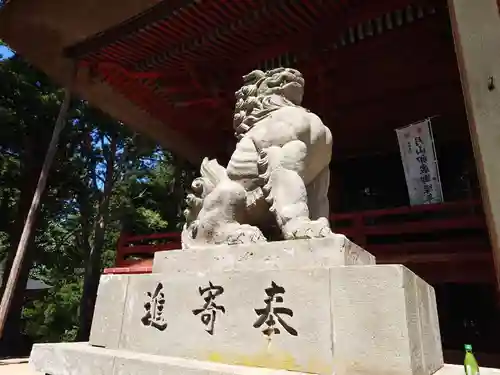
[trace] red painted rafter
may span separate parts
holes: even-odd
[[[220,0],[207,2],[182,8],[174,16],[146,27],[135,34],[120,39],[88,58],[93,60],[107,56],[111,59],[122,59],[122,63],[128,64],[146,59],[142,64],[148,66],[147,56],[154,55],[158,51],[171,49],[177,45],[177,54],[170,52],[170,57],[173,61],[165,60],[165,65],[161,63],[165,57],[159,58],[158,62],[166,67],[175,62],[182,65],[188,59],[195,61],[200,58],[233,57],[248,48],[263,44],[269,32],[276,37],[287,34],[299,24],[298,32],[303,36],[312,24],[317,31],[320,38],[296,38],[296,45],[314,42],[326,38],[331,38],[332,24],[338,23],[344,26],[365,19],[368,15],[374,17],[396,7],[403,7],[410,3],[409,0],[386,0],[375,5],[355,0],[334,2],[311,0],[305,2],[277,0],[269,5],[264,2],[237,2]],[[255,21],[248,13],[260,14]],[[426,3],[431,0],[416,0],[412,2]],[[242,26],[249,19],[250,29]],[[315,19],[309,14],[321,15],[322,18]],[[215,31],[207,36],[207,31],[215,29]],[[247,4],[253,3],[253,9]],[[245,35],[254,35],[248,39]],[[229,23],[229,27],[221,27]],[[223,33],[227,29],[230,33]],[[301,39],[303,43],[297,43]]]
[[[235,64],[247,69],[254,66],[262,60],[278,56],[287,52],[292,52],[306,57],[308,67],[315,65],[325,67],[325,58],[331,64],[334,60],[326,58],[326,54],[316,53],[325,47],[332,44],[342,31],[346,31],[349,27],[353,27],[366,20],[371,20],[397,9],[402,9],[411,4],[425,5],[433,0],[391,0],[378,3],[359,2],[359,8],[352,4],[352,7],[347,7],[347,3],[356,3],[354,0],[339,2],[325,2],[324,9],[320,8],[322,12],[322,18],[314,26],[314,32],[308,33],[303,28],[294,33],[288,33],[279,38],[273,43],[266,43],[265,48],[260,48],[239,58]],[[370,42],[362,41],[363,49]],[[310,60],[312,55],[319,60],[315,61]],[[375,42],[386,37],[378,38],[372,38]]]
[[[400,9],[409,4],[410,0],[385,0],[378,5],[358,0],[331,1],[317,0],[279,0],[271,2],[261,0],[247,1],[213,0],[186,7],[166,19],[155,22],[135,33],[119,39],[98,51],[88,53],[83,60],[95,67],[107,76],[107,82],[139,106],[177,130],[191,134],[202,124],[209,124],[218,113],[227,119],[215,125],[222,130],[231,132],[230,118],[233,105],[233,92],[238,87],[241,74],[261,61],[290,51],[300,53],[309,50],[307,60],[303,54],[299,64],[309,82],[310,77],[328,69],[346,66],[345,56],[358,55],[360,50],[368,51],[385,44],[381,41],[394,39],[388,34],[371,38],[357,45],[333,52],[323,53],[322,46],[332,42],[346,28],[390,10]],[[207,75],[210,70],[206,64],[216,65],[227,73],[221,85],[214,87],[198,78],[198,74]],[[405,35],[403,40],[424,26],[413,25],[390,33]],[[336,88],[325,85],[321,90],[324,97],[334,98],[332,91]],[[306,100],[316,102],[319,94],[318,90],[306,92]],[[156,56],[160,50],[168,51],[160,59]],[[431,0],[416,0],[410,3],[425,3]],[[111,64],[120,64],[114,73]],[[314,39],[314,50],[309,47]],[[158,84],[149,78],[156,78]],[[325,103],[323,110],[329,108]]]
[[[155,92],[146,85],[142,85],[137,81],[115,70],[109,70],[107,76],[107,82],[120,91],[130,100],[143,108],[154,117],[162,121],[173,129],[180,132],[189,134],[195,144],[204,145],[221,148],[226,143],[224,139],[217,139],[217,134],[206,129],[203,130],[203,124],[207,122],[209,117],[201,111],[192,111],[190,107],[180,108],[175,108],[168,101],[157,96]],[[212,133],[214,138],[209,138]],[[228,123],[230,128],[230,121]]]
[[[222,57],[229,58],[241,53],[246,50],[253,49],[263,41],[263,33],[258,37],[259,31],[279,35],[287,32],[286,28],[287,23],[274,21],[277,15],[283,13],[285,6],[291,0],[277,0],[264,7],[254,10],[244,18],[227,23],[225,26],[217,28],[207,35],[201,35],[180,45],[174,50],[167,51],[162,55],[153,57],[138,64],[139,70],[149,70],[159,66],[168,67],[187,61],[196,61],[205,58]],[[287,7],[289,16],[296,13]],[[314,26],[311,23],[308,27]],[[247,38],[248,34],[252,36]]]
[[[195,6],[186,7],[180,10],[174,16],[149,26],[145,32],[130,36],[127,41],[127,45],[134,46],[134,54],[136,62],[145,59],[153,54],[151,51],[165,51],[181,45],[186,41],[199,35],[203,35],[215,27],[219,27],[226,21],[232,21],[244,15],[241,8],[237,11],[230,14],[227,20],[220,18],[209,16],[216,14],[217,6],[229,1],[208,1]],[[119,46],[110,45],[104,49],[103,54],[112,53],[117,48],[122,48]]]
[[[248,34],[252,30],[243,29],[244,32],[243,35],[234,35],[234,29],[232,35],[228,36],[226,40],[220,37],[220,32],[214,34],[219,36],[219,47],[223,49],[219,49],[213,44],[209,44],[204,47],[212,47],[210,48],[205,48],[205,52],[203,52],[203,45],[197,45],[195,49],[190,51],[189,49],[185,47],[180,49],[181,52],[179,54],[172,63],[184,64],[187,60],[192,59],[195,61],[201,57],[206,58],[214,57],[214,53],[216,58],[220,58],[223,53],[231,46],[231,53],[233,57],[238,54],[237,45],[241,45],[245,49],[253,47],[244,42],[244,35]],[[298,35],[293,35],[293,38],[290,38],[290,43],[281,43],[280,39],[280,44],[286,45],[288,48],[272,48],[274,47],[269,48],[267,53],[272,54],[272,50],[276,49],[280,52],[291,48],[289,47],[298,46],[304,47],[302,46],[307,43],[307,39],[311,40],[302,29],[300,35],[306,35],[306,38],[298,38]],[[334,7],[330,4],[333,2],[326,2],[325,6],[326,10],[330,9],[330,11],[336,11],[337,17],[343,19],[342,26],[343,26],[353,22],[349,17],[346,17],[347,14],[339,13],[339,6],[346,5],[344,4],[348,2],[335,2],[336,6]],[[272,10],[268,10],[269,16],[267,20],[269,22],[273,20],[275,16],[284,17],[283,14],[285,14],[282,7],[280,7],[280,3],[276,1],[275,5],[276,5],[274,9],[275,13],[272,13]],[[377,8],[379,12],[386,10],[381,5],[389,6],[387,4],[388,3],[392,6],[406,4],[408,0],[389,0],[391,1],[386,1]],[[162,35],[160,33],[156,32],[154,27],[150,27],[148,30],[139,32],[138,35],[148,35],[152,38],[155,37],[159,37]],[[259,33],[255,34],[252,38],[254,43],[255,44],[263,44],[266,34]],[[278,27],[276,27],[276,21],[274,24],[269,27],[262,27],[262,25],[259,25],[258,29],[262,31],[263,30],[277,28],[281,25],[286,28],[287,22],[281,22],[277,23]],[[128,51],[133,51],[137,54],[138,53],[136,50],[141,48],[141,45],[146,45],[147,38],[144,38],[141,40],[142,44],[135,44],[134,48],[129,48]],[[111,46],[109,48],[110,56],[114,59],[118,57],[117,53],[120,51],[112,49],[115,47]],[[313,4],[318,1],[307,1],[308,9],[317,9],[318,4]],[[208,2],[211,4],[216,4],[217,9],[221,9],[221,4],[224,4],[226,2]],[[330,14],[326,14],[329,24],[336,24],[333,22]],[[183,11],[184,13],[189,14],[188,10],[191,9],[195,9],[199,11],[199,8],[193,6],[188,9]],[[332,31],[331,29],[327,32],[323,32],[324,35],[328,35],[331,39]],[[297,3],[292,2],[290,8],[298,7]],[[287,17],[294,13],[290,11],[290,9],[286,8],[288,10]],[[188,22],[188,16],[182,16],[185,22]],[[229,8],[236,3],[233,2],[229,4]],[[131,61],[125,58],[125,64]],[[286,30],[277,30],[280,31],[291,31],[288,29]],[[169,66],[166,62],[164,68]],[[230,25],[230,30],[235,28]],[[157,48],[152,50],[158,50],[158,46],[154,46]],[[132,38],[129,42],[134,42]],[[357,13],[363,13],[361,10]],[[316,10],[316,14],[320,13]],[[323,16],[325,16],[325,12],[323,12]],[[292,21],[288,20],[288,24]],[[151,53],[151,49],[147,52]],[[266,56],[263,52],[262,56]],[[265,19],[260,22],[265,22]],[[119,40],[118,44],[122,43]],[[355,0],[351,0],[352,3]],[[229,13],[223,13],[226,15]],[[172,28],[175,26],[169,26]],[[193,30],[196,28],[190,28]],[[363,10],[363,7],[360,9]],[[357,18],[355,21],[357,22]],[[166,45],[163,47],[167,47]],[[345,20],[350,19],[347,21]]]

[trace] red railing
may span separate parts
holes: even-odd
[[[404,264],[430,283],[455,282],[463,283],[492,282],[494,278],[492,254],[485,219],[480,202],[476,201],[466,201],[369,211],[355,213],[332,215],[332,227],[335,232],[344,234],[352,240],[376,256],[378,263]]]
[[[379,236],[391,236],[408,234],[421,235],[463,229],[484,229],[486,225],[482,209],[479,201],[463,201],[410,207],[403,207],[344,214],[335,214],[330,217],[333,231],[344,234],[361,246],[368,246],[379,249],[386,249],[369,243],[370,237]]]
[[[118,241],[117,248],[115,267],[105,269],[103,273],[110,274],[135,273],[147,273],[151,272],[152,263],[154,252],[181,249],[181,240],[180,233],[176,232],[169,233],[157,233],[149,235],[127,235],[122,233]]]
[[[454,261],[479,262],[487,261],[491,254],[484,215],[479,201],[466,201],[439,204],[366,211],[344,214],[334,214],[331,218],[332,227],[335,232],[344,234],[353,241],[366,249],[377,257],[379,263],[388,263],[419,264]],[[116,263],[116,268],[106,269],[104,273],[142,273],[151,271],[152,260],[155,252],[181,248],[179,233],[163,233],[144,236],[132,236],[122,235],[118,243]]]

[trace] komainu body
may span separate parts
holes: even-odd
[[[284,239],[319,238],[333,235],[328,222],[329,208],[328,196],[329,180],[329,164],[331,159],[332,141],[331,132],[316,115],[301,106],[304,89],[304,80],[300,72],[293,69],[279,68],[266,72],[254,71],[244,77],[244,85],[236,94],[236,104],[233,124],[238,142],[226,168],[219,165],[216,160],[204,160],[200,168],[201,176],[193,181],[191,194],[187,196],[186,222],[182,234],[183,247],[188,248],[212,244],[236,244],[262,242]]]

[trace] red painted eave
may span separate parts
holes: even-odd
[[[341,55],[335,51],[335,45],[348,29],[382,18],[388,13],[398,11],[402,14],[429,3],[442,3],[442,0],[386,0],[379,2],[365,2],[358,0],[327,1],[323,0],[300,1],[296,0],[239,0],[198,1],[176,0],[170,9],[155,13],[148,23],[143,20],[152,16],[146,14],[108,32],[104,31],[96,36],[67,49],[66,53],[76,59],[91,72],[91,76],[102,80],[150,114],[175,130],[187,135],[195,142],[205,143],[207,134],[214,134],[210,141],[219,143],[213,147],[224,150],[232,136],[231,119],[234,102],[233,94],[240,84],[241,75],[271,59],[281,60],[286,54],[289,66],[297,66],[308,78],[318,76],[341,60]],[[312,95],[306,93],[306,106],[318,105],[319,91]],[[413,26],[397,32],[408,33],[407,29],[422,30]],[[319,90],[326,96],[327,86]],[[165,6],[166,2],[161,2],[157,6]]]

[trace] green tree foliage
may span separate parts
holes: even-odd
[[[137,233],[145,233],[178,230],[182,222],[182,204],[186,188],[194,176],[193,168],[179,161],[166,151],[80,100],[75,99],[72,103],[66,126],[61,136],[58,150],[42,202],[43,206],[37,222],[35,239],[30,252],[33,265],[29,274],[53,287],[24,304],[22,328],[27,335],[36,341],[65,341],[87,337],[98,280],[103,268],[113,264],[117,239],[123,229]],[[15,56],[0,63],[0,183],[0,257],[8,263],[15,250],[24,219],[27,197],[29,202],[50,137],[62,98],[62,92],[51,84],[50,80]]]

